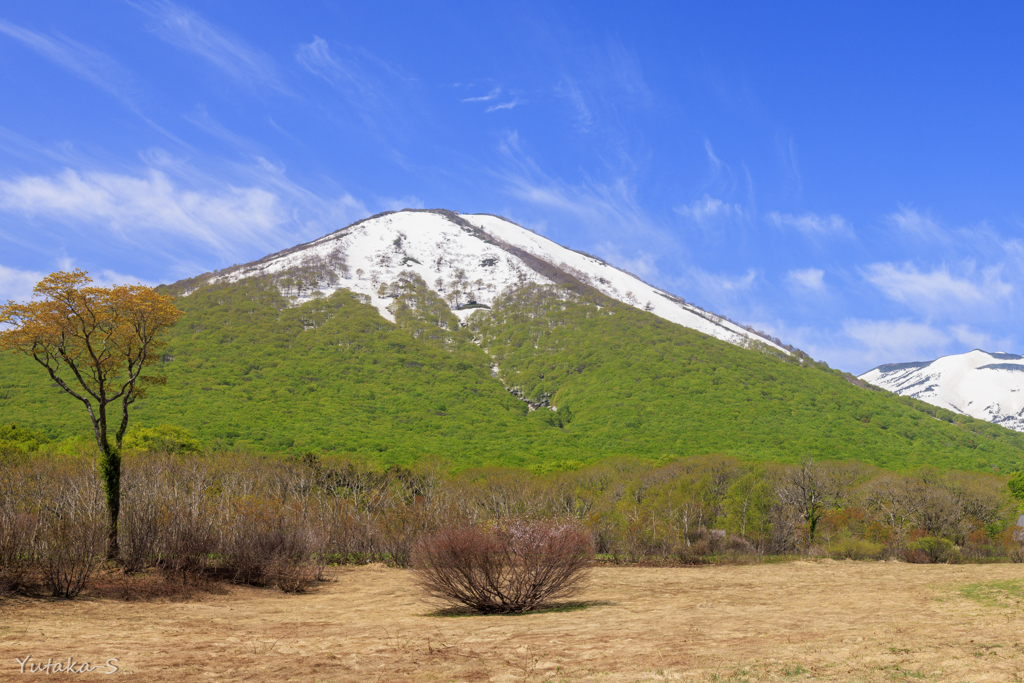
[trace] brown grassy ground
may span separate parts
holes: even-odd
[[[45,675],[19,674],[18,657],[101,662],[117,656],[120,676],[142,681],[687,681],[864,680],[1014,681],[1024,679],[1024,607],[1024,565],[913,565],[891,562],[819,562],[692,568],[597,568],[582,599],[590,603],[585,609],[518,616],[433,617],[406,571],[373,566],[339,570],[330,582],[303,596],[241,587],[180,602],[85,599],[74,602],[17,598],[0,602],[0,680],[31,680]],[[112,679],[95,674],[45,676],[45,680]],[[992,588],[976,584],[1019,580]]]

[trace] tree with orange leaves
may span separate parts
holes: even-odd
[[[166,383],[166,377],[142,375],[143,370],[158,360],[159,334],[184,314],[174,306],[173,297],[159,294],[152,288],[140,285],[116,285],[109,288],[90,286],[92,280],[84,270],[54,272],[35,285],[33,301],[24,304],[10,301],[0,309],[0,322],[9,325],[8,329],[0,330],[0,348],[27,354],[42,366],[60,389],[85,404],[100,451],[99,469],[104,488],[109,519],[107,553],[109,560],[118,557],[118,521],[120,505],[121,448],[129,420],[129,406],[144,396],[147,385]],[[114,424],[114,445],[110,443],[109,433]],[[108,406],[113,414],[108,424]]]

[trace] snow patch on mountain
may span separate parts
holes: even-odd
[[[463,321],[481,306],[490,306],[504,289],[531,283],[547,285],[573,278],[619,301],[650,312],[662,318],[740,346],[763,344],[788,354],[780,344],[689,303],[595,257],[566,248],[505,219],[487,214],[460,214],[439,210],[404,210],[374,216],[313,241],[216,274],[213,280],[234,281],[258,275],[281,275],[291,272],[320,273],[315,288],[298,284],[287,293],[298,302],[308,300],[317,291],[327,295],[342,287],[366,296],[385,318],[395,320],[388,308],[393,299],[380,287],[398,279],[399,272],[413,271],[448,302],[455,314]],[[279,280],[279,285],[288,288],[288,280]]]
[[[862,380],[900,395],[907,395],[946,409],[995,423],[1019,431],[1024,431],[1024,357],[1006,353],[990,353],[977,349],[968,353],[943,357],[933,361],[882,365],[860,376]]]
[[[462,217],[504,243],[516,247],[548,262],[612,298],[653,313],[662,318],[740,346],[754,340],[784,351],[780,345],[755,334],[731,321],[687,303],[681,298],[650,285],[633,275],[619,269],[595,257],[569,249],[497,216],[485,214],[467,214]]]

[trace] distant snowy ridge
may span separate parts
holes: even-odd
[[[862,380],[900,395],[910,396],[940,407],[973,417],[985,420],[1019,431],[1024,431],[1024,356],[1005,353],[990,353],[980,350],[974,350],[968,353],[943,357],[933,361],[888,364],[880,366],[860,376]]]
[[[765,345],[784,353],[790,352],[779,343],[689,303],[595,257],[571,250],[498,216],[486,214],[460,214],[442,210],[404,210],[376,215],[320,238],[268,256],[253,262],[214,273],[211,281],[235,281],[258,275],[279,275],[294,271],[317,274],[315,288],[296,283],[295,289],[284,292],[301,303],[317,291],[327,295],[342,287],[363,295],[388,319],[394,319],[388,307],[393,301],[380,286],[397,280],[400,273],[411,270],[448,301],[454,313],[464,320],[476,309],[462,307],[471,302],[489,307],[505,288],[530,283],[555,284],[573,279],[590,286],[613,299],[650,312],[662,318],[739,346]]]

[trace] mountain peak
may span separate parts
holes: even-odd
[[[463,321],[477,308],[490,306],[504,290],[531,283],[591,288],[610,298],[647,311],[666,320],[740,346],[764,345],[784,354],[790,351],[778,340],[688,303],[682,298],[655,287],[593,255],[564,247],[503,217],[487,213],[463,214],[443,209],[406,209],[374,215],[317,239],[261,258],[256,261],[212,274],[211,281],[232,281],[255,276],[273,276],[284,293],[298,303],[344,287],[364,296],[388,319],[395,320],[389,308],[394,298],[387,288],[405,272],[415,274],[448,303],[452,311]]]
[[[932,361],[884,364],[860,376],[862,380],[900,395],[910,396],[949,410],[999,424],[1018,431],[1024,431],[1024,356],[1001,352],[991,353],[978,348],[962,354],[945,356]]]

